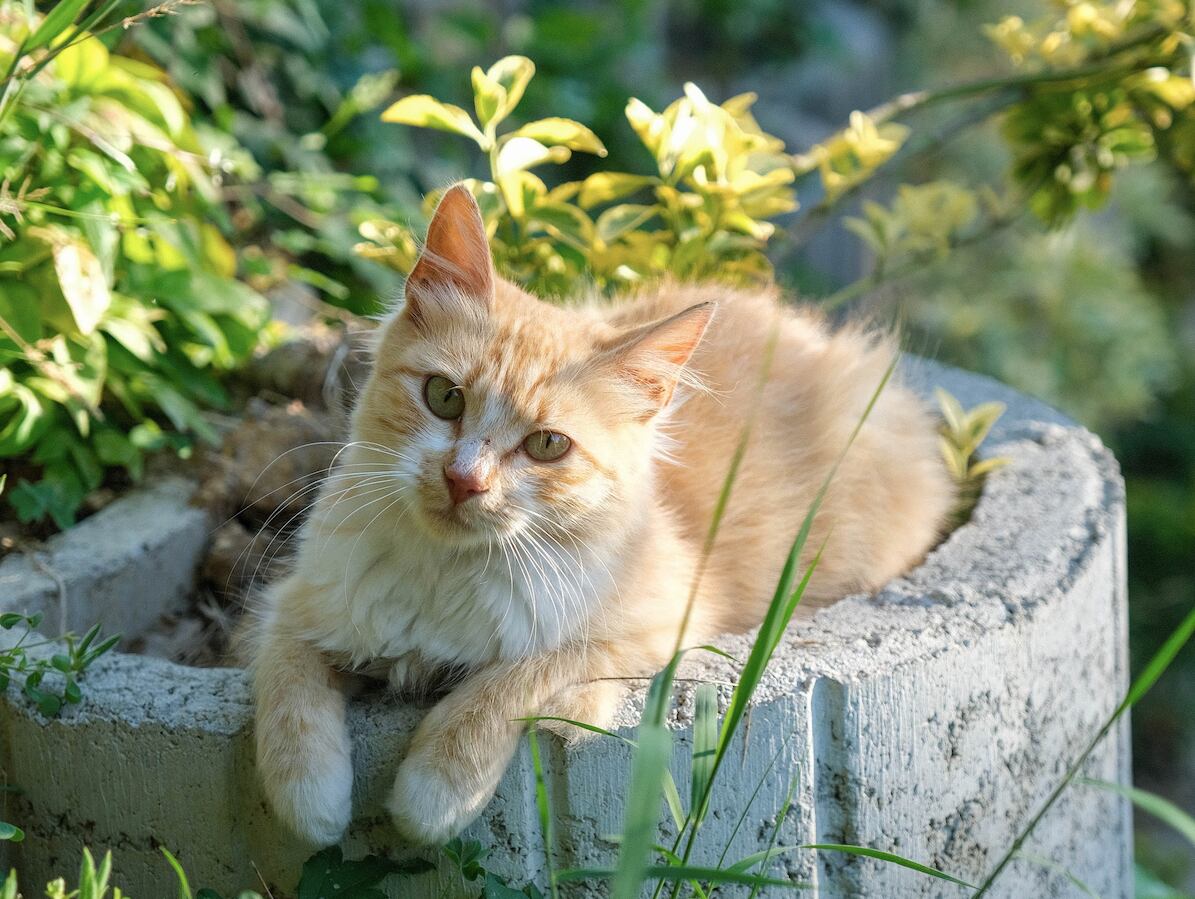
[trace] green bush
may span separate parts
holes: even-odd
[[[185,451],[194,439],[215,436],[200,410],[228,402],[219,375],[244,361],[258,343],[269,312],[265,299],[235,279],[238,257],[222,234],[230,228],[220,194],[224,156],[204,145],[188,118],[188,102],[157,67],[109,52],[103,41],[54,16],[68,6],[76,15],[85,4],[62,4],[38,26],[15,4],[0,10],[0,71],[6,70],[0,113],[0,403],[0,458],[11,475],[6,499],[23,522],[51,519],[60,528],[71,524],[86,493],[101,484],[108,469],[119,467],[135,480],[141,474],[144,452],[167,445]]]
[[[605,146],[587,126],[557,116],[535,120],[499,135],[498,128],[518,106],[536,68],[528,58],[510,55],[484,71],[475,66],[472,76],[476,121],[466,110],[421,94],[400,99],[382,115],[386,121],[446,131],[469,137],[488,156],[491,180],[468,181],[482,209],[497,265],[508,275],[543,295],[568,295],[588,280],[603,289],[623,288],[670,273],[678,277],[760,281],[772,273],[763,248],[776,229],[766,220],[797,208],[791,186],[795,175],[782,141],[763,132],[749,112],[755,95],[743,94],[718,105],[709,101],[693,83],[685,86],[685,95],[658,114],[635,98],[626,103],[626,118],[657,164],[655,173],[604,171],[550,188],[529,169],[547,163],[564,163],[576,151],[605,156]],[[384,220],[364,223],[362,253],[406,273],[414,263],[418,248],[411,228]],[[429,209],[439,197],[435,193],[428,198]]]

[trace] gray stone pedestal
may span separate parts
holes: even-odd
[[[731,861],[766,847],[776,815],[792,783],[796,795],[776,845],[830,842],[862,844],[899,853],[973,882],[982,879],[1119,701],[1127,685],[1124,499],[1116,462],[1096,438],[1051,410],[984,378],[910,359],[905,376],[924,388],[941,384],[967,405],[998,398],[1010,407],[983,451],[1011,457],[1012,464],[991,476],[972,521],[952,534],[919,568],[871,597],[851,597],[794,624],[762,684],[739,742],[721,773],[696,862],[714,863],[760,782],[726,857]],[[73,873],[82,845],[113,850],[117,883],[138,899],[174,896],[173,876],[158,851],[163,844],[180,856],[195,887],[260,888],[258,876],[289,890],[309,852],[271,820],[254,779],[249,696],[243,671],[189,669],[152,659],[114,653],[89,672],[83,705],[47,722],[12,689],[0,706],[0,762],[9,782],[24,790],[8,798],[6,816],[27,830],[26,842],[6,849],[29,895],[53,876]],[[608,866],[617,852],[604,838],[620,830],[630,758],[628,746],[605,738],[569,751],[544,737],[560,867]],[[1106,899],[1131,896],[1131,812],[1126,800],[1076,784],[1041,823],[1026,849],[1070,870]],[[152,561],[154,577],[126,575],[128,612],[111,603],[111,582],[93,572],[73,582],[69,559],[88,558],[86,525],[59,538],[47,562],[66,577],[71,624],[79,629],[99,617],[113,627],[152,616],[177,598],[177,573],[193,569],[192,544],[207,528],[190,524],[186,535],[145,542],[127,558],[131,567]],[[357,818],[344,846],[348,857],[373,851],[409,855],[390,828],[381,805],[419,711],[377,694],[353,703]],[[800,850],[772,860],[768,874],[815,883],[822,898],[964,896],[962,889],[878,861]],[[526,750],[517,757],[489,808],[468,833],[492,846],[491,865],[517,882],[544,875],[544,853]],[[44,607],[50,624],[59,598],[16,558],[0,565],[0,609]],[[1072,895],[1060,874],[1018,860],[992,895],[1009,898]],[[1088,775],[1124,783],[1130,777],[1126,721],[1089,760]],[[474,896],[443,866],[435,873],[393,882],[391,896]],[[682,691],[675,717],[677,781],[687,784],[692,695]],[[707,656],[685,674],[725,682],[735,679],[734,664]],[[619,725],[631,737],[643,696],[629,698]],[[118,508],[107,513],[107,531],[141,532]],[[750,637],[734,636],[720,642],[729,653],[745,659]],[[175,511],[163,519],[178,524],[188,514],[175,495]],[[597,887],[569,887],[566,895],[602,895]]]

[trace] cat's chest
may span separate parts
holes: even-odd
[[[413,652],[436,664],[474,666],[500,659],[517,659],[559,645],[581,629],[583,604],[564,572],[535,571],[497,546],[466,553],[439,550],[424,544],[397,544],[391,541],[363,542],[349,548],[332,543],[319,568],[327,599],[313,622],[310,637],[324,649],[345,654],[359,663],[375,659],[394,659]]]

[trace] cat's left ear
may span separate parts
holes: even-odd
[[[425,246],[406,283],[406,313],[416,322],[421,321],[432,308],[460,299],[487,307],[492,304],[494,291],[494,270],[484,223],[478,206],[469,189],[464,184],[456,184],[446,191],[438,204],[429,226]]]
[[[689,308],[664,320],[641,327],[621,337],[604,353],[623,383],[629,387],[638,417],[646,419],[655,415],[669,403],[684,368],[708,327],[716,308],[714,302],[706,302]]]

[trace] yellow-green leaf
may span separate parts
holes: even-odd
[[[78,328],[85,335],[93,332],[111,303],[108,283],[101,264],[88,245],[80,241],[62,241],[54,244],[52,248],[54,266],[62,292],[70,308]]]
[[[455,105],[443,103],[428,95],[410,95],[399,100],[383,112],[381,117],[383,121],[442,130],[470,137],[481,145],[485,143],[485,137],[478,129],[469,115],[465,110]]]
[[[607,155],[606,149],[594,132],[582,124],[570,119],[558,117],[551,117],[528,123],[517,130],[512,135],[530,138],[550,146],[556,145],[565,146],[572,150],[595,154],[603,157]]]
[[[109,53],[106,47],[98,40],[88,34],[86,37],[60,51],[54,62],[55,69],[60,79],[69,86],[77,88],[85,88],[90,86],[108,69]]]
[[[535,73],[535,64],[525,56],[512,55],[503,58],[494,63],[486,73],[487,77],[505,90],[506,94],[505,101],[500,111],[502,117],[508,115],[518,104],[521,100],[527,85]]]
[[[204,256],[216,273],[222,277],[227,278],[235,277],[237,264],[236,253],[217,228],[209,223],[204,223],[201,227],[201,238]]]
[[[657,114],[641,101],[636,98],[631,98],[627,104],[625,112],[627,119],[645,146],[654,156],[658,156],[661,145],[668,135],[669,127],[663,116]]]
[[[521,171],[546,162],[562,163],[568,159],[571,154],[568,148],[560,146],[549,147],[537,140],[527,137],[516,136],[506,139],[498,153],[496,164],[496,174],[499,180],[516,171]]]
[[[658,181],[656,177],[617,172],[598,172],[585,179],[580,188],[579,203],[586,208],[620,199]]]
[[[659,207],[634,204],[622,204],[611,208],[602,213],[596,223],[597,237],[605,243],[609,243],[624,234],[637,228],[656,215]]]
[[[479,67],[475,65],[471,74],[475,108],[478,121],[484,129],[497,124],[501,117],[499,113],[505,105],[507,100],[507,91],[503,86],[492,79]]]

